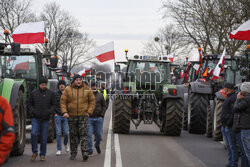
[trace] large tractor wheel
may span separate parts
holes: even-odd
[[[205,134],[206,132],[206,124],[207,108],[209,101],[208,95],[204,94],[193,93],[189,93],[189,96],[188,101],[189,101],[188,106],[188,129],[189,133],[200,134]]]
[[[167,99],[166,106],[166,117],[164,121],[163,120],[162,130],[164,134],[165,135],[176,136],[180,136],[182,128],[182,121],[184,109],[183,104],[183,99]]]
[[[184,95],[184,106],[183,121],[183,130],[188,130],[188,95],[186,92]]]
[[[11,153],[12,156],[18,156],[23,154],[25,146],[26,138],[26,116],[25,112],[23,92],[20,90],[18,94],[16,105],[14,111],[13,109],[14,123],[15,135],[15,139]]]
[[[220,119],[222,110],[223,100],[220,100],[215,97],[215,108],[213,118],[213,140],[215,141],[219,141],[223,140],[221,130],[221,125],[222,127],[221,121]]]
[[[113,102],[113,132],[116,133],[121,133],[125,134],[129,133],[130,129],[130,123],[132,107],[131,106],[131,101],[129,100],[115,99]]]
[[[207,116],[206,121],[207,119],[206,124],[206,136],[210,138],[212,137],[212,132],[213,132],[212,128],[213,130],[213,124],[212,126],[213,122],[213,118],[214,106],[214,101],[212,100],[210,100],[210,103],[207,108]]]

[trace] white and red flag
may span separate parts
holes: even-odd
[[[41,22],[33,22],[20,24],[15,30],[12,35],[13,39],[14,42],[22,44],[29,44],[40,43],[44,43],[44,38],[45,24],[42,20]]]
[[[171,54],[167,55],[167,57],[172,63],[174,59],[174,53],[169,53]]]
[[[96,57],[100,62],[104,62],[115,59],[114,46],[114,42],[110,42],[106,44],[95,48],[94,53],[94,54]]]
[[[230,33],[230,37],[231,39],[242,40],[246,40],[250,41],[250,20],[248,20],[248,21],[244,23],[239,27],[235,30]]]
[[[85,77],[83,76],[90,74],[90,69],[85,69],[78,72],[78,73],[81,77]]]
[[[221,72],[223,71],[224,67],[225,56],[226,50],[224,49],[222,56],[221,56],[219,61],[217,65],[216,66],[215,71],[214,69],[212,80],[218,79]],[[219,67],[220,63],[222,66],[223,67]]]
[[[199,54],[199,60],[200,64],[196,64],[192,67],[196,70],[196,74],[197,76],[201,67],[202,59],[202,52],[200,49]]]

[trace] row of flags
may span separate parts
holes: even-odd
[[[36,22],[24,23],[18,26],[13,33],[12,36],[14,42],[22,44],[27,44],[44,43],[45,29],[45,22],[43,21],[39,22]],[[99,47],[97,47],[95,48],[94,55],[100,62],[104,62],[115,59],[114,46],[114,42],[111,42]]]
[[[22,44],[44,43],[45,29],[45,21],[40,21],[42,22],[38,22],[24,23],[18,26],[15,30],[12,35],[13,39],[14,42]],[[94,56],[101,62],[105,62],[110,60],[114,60],[115,58],[114,46],[114,42],[111,42],[104,45],[95,48],[94,52]],[[230,32],[230,37],[231,39],[242,40],[250,40],[250,20],[249,20],[243,24],[237,29],[231,33]],[[225,48],[219,62],[213,72],[213,78],[211,79],[215,79],[219,78],[219,74],[223,71],[224,66],[225,54]],[[201,63],[197,64],[195,64],[194,67],[196,70],[196,75],[198,75],[198,73],[201,67]],[[172,63],[174,58],[174,54],[172,53],[168,55],[167,56],[168,58]],[[199,62],[202,62],[202,53],[200,49],[199,54]],[[212,71],[209,71],[209,72],[205,70],[202,74],[206,73],[206,76],[211,74]],[[85,71],[81,73],[83,76],[86,72]],[[219,67],[219,64],[222,64],[222,67]]]

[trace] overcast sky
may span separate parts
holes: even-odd
[[[129,48],[129,55],[141,54],[140,53],[143,47],[142,43],[152,38],[155,33],[158,29],[164,25],[164,21],[162,19],[161,0],[55,0],[61,7],[69,12],[79,20],[81,24],[81,30],[86,32],[90,34],[90,37],[94,39],[97,43],[97,45],[101,45],[111,41],[115,41],[115,47],[116,57],[120,59],[124,57],[124,50]],[[40,11],[42,10],[41,6],[48,2],[52,2],[52,0],[33,0],[33,6],[35,11]]]

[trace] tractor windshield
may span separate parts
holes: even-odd
[[[242,82],[242,76],[240,75],[240,71],[238,70],[239,71],[234,71],[230,69],[226,69],[225,72],[225,81],[228,82],[232,83],[237,84]]]
[[[169,81],[170,79],[170,65],[169,63],[157,62],[141,62],[138,61],[131,63],[128,70],[129,72],[131,71],[135,71],[136,75],[136,81],[141,82],[149,82],[153,83],[157,82],[159,83],[163,81],[167,81],[169,76]],[[169,75],[166,75],[167,74]]]
[[[28,56],[25,55],[21,56],[0,56],[1,77],[5,78],[5,77],[9,78],[20,79],[24,78],[29,79],[36,79],[36,73],[37,75],[36,69],[36,65],[34,56]]]

